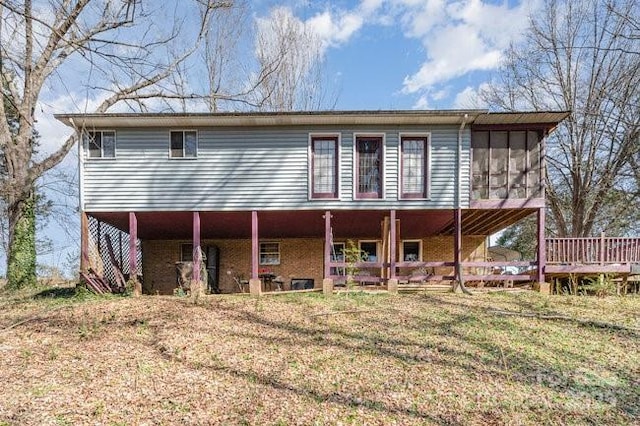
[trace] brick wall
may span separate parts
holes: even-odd
[[[278,242],[280,246],[280,265],[260,265],[260,269],[265,268],[277,275],[284,277],[287,287],[292,278],[313,278],[316,289],[322,286],[323,271],[324,239],[301,238],[299,239],[279,239],[265,240],[261,242]],[[172,294],[176,286],[175,262],[180,260],[182,243],[192,243],[187,240],[157,240],[155,241],[142,241],[143,257],[144,293],[149,294]],[[219,270],[220,288],[223,293],[237,292],[238,288],[231,276],[235,273],[247,279],[251,276],[251,239],[240,240],[203,240],[203,246],[216,245],[220,251],[220,266]],[[423,261],[453,261],[453,236],[437,236],[423,239]],[[463,237],[463,260],[484,260],[485,237],[481,236]],[[436,275],[453,275],[453,268],[436,268]]]

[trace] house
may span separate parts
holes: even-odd
[[[226,293],[240,290],[236,278],[270,281],[276,276],[284,278],[285,286],[322,287],[323,280],[344,281],[344,248],[349,240],[365,253],[357,279],[363,282],[383,284],[390,280],[430,282],[505,278],[492,272],[506,264],[535,272],[509,276],[509,280],[544,281],[545,249],[545,195],[543,182],[545,138],[568,113],[562,112],[493,113],[483,110],[404,111],[340,111],[271,113],[113,114],[61,114],[56,117],[79,133],[80,207],[82,217],[81,268],[113,280],[115,271],[141,276],[145,294],[171,294],[177,286],[176,265],[195,260],[207,268],[211,288]],[[487,237],[530,215],[538,215],[538,260],[501,262],[487,260]],[[199,277],[201,268],[193,268],[194,277]]]

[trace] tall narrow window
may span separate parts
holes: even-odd
[[[356,141],[356,198],[382,198],[383,157],[382,159],[383,143],[383,137],[371,137],[357,136]]]
[[[114,131],[97,131],[93,132],[88,132],[86,136],[88,158],[115,158],[116,140]]]
[[[322,137],[311,137],[311,169],[312,191],[311,198],[338,198],[338,139],[336,136]]]
[[[197,155],[197,135],[196,131],[171,131],[171,136],[170,158],[195,158]]]
[[[401,136],[401,198],[427,198],[428,145],[426,136]]]

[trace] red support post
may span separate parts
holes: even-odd
[[[129,215],[129,271],[131,279],[136,279],[138,274],[137,255],[137,220],[135,212],[130,212]]]
[[[202,263],[201,255],[202,251],[201,250],[200,229],[201,231],[200,217],[199,212],[195,211],[193,214],[193,267],[192,278],[194,282],[198,283],[200,281],[201,261]]]
[[[462,283],[462,271],[461,267],[462,253],[462,234],[461,213],[461,209],[457,207],[454,211],[454,276],[457,283]]]
[[[259,278],[258,276],[259,254],[259,241],[258,218],[258,212],[254,210],[251,212],[252,234],[252,241],[251,264],[251,278],[255,280]]]
[[[330,273],[330,268],[329,264],[331,261],[331,252],[333,243],[331,233],[331,212],[327,210],[324,215],[325,223],[325,239],[324,262],[324,278],[329,278],[331,274]]]
[[[545,230],[545,208],[539,208],[537,216],[537,227],[538,249],[537,258],[538,262],[537,275],[537,282],[541,283],[545,282],[546,249]]]
[[[396,225],[396,210],[391,210],[390,213],[390,262],[389,269],[390,267],[389,279],[396,279],[396,264],[397,260],[396,245],[396,236],[397,232]]]

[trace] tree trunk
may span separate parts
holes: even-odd
[[[12,289],[17,289],[37,285],[36,272],[35,218],[35,197],[32,190],[26,199],[22,200],[11,200],[8,210],[9,214],[9,246],[7,262],[7,288]]]

